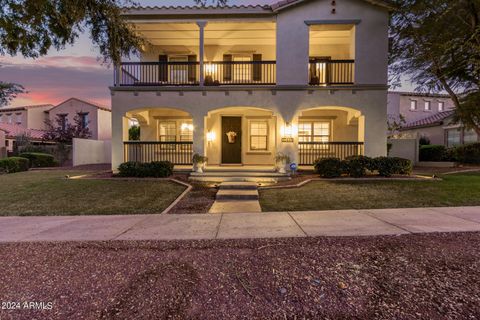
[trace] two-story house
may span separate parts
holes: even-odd
[[[264,165],[273,167],[276,153],[288,154],[293,161],[300,165],[312,165],[316,159],[324,157],[341,157],[360,154],[371,156],[386,155],[388,24],[390,5],[378,0],[344,0],[340,1],[320,0],[287,0],[271,5],[208,7],[136,7],[125,10],[124,16],[146,41],[138,61],[121,62],[115,69],[114,84],[110,89],[112,97],[112,167],[115,171],[119,164],[125,161],[169,160],[178,165],[191,165],[193,152],[207,156],[209,165]],[[128,129],[132,119],[140,123],[140,141],[128,141]]]

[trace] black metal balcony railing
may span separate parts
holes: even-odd
[[[193,150],[193,142],[168,142],[146,141],[128,141],[124,143],[124,161],[143,162],[141,163],[156,161],[169,161],[176,165],[188,165],[192,164]]]
[[[299,165],[313,165],[317,159],[329,158],[330,157],[335,157],[343,160],[349,156],[360,155],[364,154],[364,142],[298,142],[299,154]]]
[[[354,84],[354,78],[355,60],[310,60],[309,65],[309,85],[345,85]]]
[[[114,72],[115,85],[120,86],[174,86],[199,85],[200,66],[199,62],[123,62]],[[210,62],[204,64],[204,85],[210,86],[221,85],[274,85],[276,82],[276,61],[249,61],[245,62],[227,61],[220,62]]]

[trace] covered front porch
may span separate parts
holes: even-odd
[[[202,116],[193,116],[188,112],[175,108],[149,108],[135,109],[126,113],[124,122],[123,161],[149,162],[154,161],[171,161],[175,166],[175,170],[183,171],[192,169],[194,153],[208,157],[206,171],[273,171],[279,167],[275,157],[280,154],[287,155],[291,163],[295,163],[302,169],[312,169],[316,159],[331,157],[343,159],[351,156],[364,154],[364,141],[365,117],[357,110],[345,107],[321,107],[308,109],[297,112],[290,121],[285,121],[281,114],[267,108],[244,106],[234,106],[215,109]],[[139,140],[130,140],[128,133],[130,127],[137,123],[140,128]]]

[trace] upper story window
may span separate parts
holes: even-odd
[[[440,101],[439,103],[438,101],[438,111],[440,112],[444,111],[444,102]]]
[[[16,124],[20,124],[18,125],[22,124],[22,115],[21,113],[17,113],[16,116]]]
[[[431,101],[425,101],[425,107],[424,105],[425,111],[430,111],[431,109]]]
[[[410,100],[410,110],[416,110],[417,108],[417,101],[415,100]]]
[[[13,122],[13,118],[12,114],[7,114],[7,122],[8,124],[12,124]]]
[[[268,150],[268,122],[265,120],[256,120],[250,122],[250,150],[264,150],[264,151]]]
[[[88,112],[86,113],[78,113],[78,115],[80,118],[81,123],[81,127],[84,129],[89,127],[89,121]]]
[[[60,119],[60,125],[62,130],[66,130],[68,122],[68,117],[67,119],[68,114],[59,114],[58,116]]]

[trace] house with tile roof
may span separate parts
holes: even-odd
[[[158,7],[132,7],[124,10],[124,17],[146,41],[138,59],[122,62],[115,67],[113,84],[110,88],[112,99],[112,169],[116,170],[119,164],[126,161],[168,160],[177,165],[191,165],[194,152],[207,156],[209,166],[275,166],[275,156],[280,153],[288,154],[291,160],[299,165],[311,166],[317,158],[359,155],[378,156],[386,155],[388,32],[390,2],[377,0],[286,0],[270,5],[252,5],[213,7],[178,6]],[[133,121],[140,124],[140,141],[128,141],[128,128]]]

